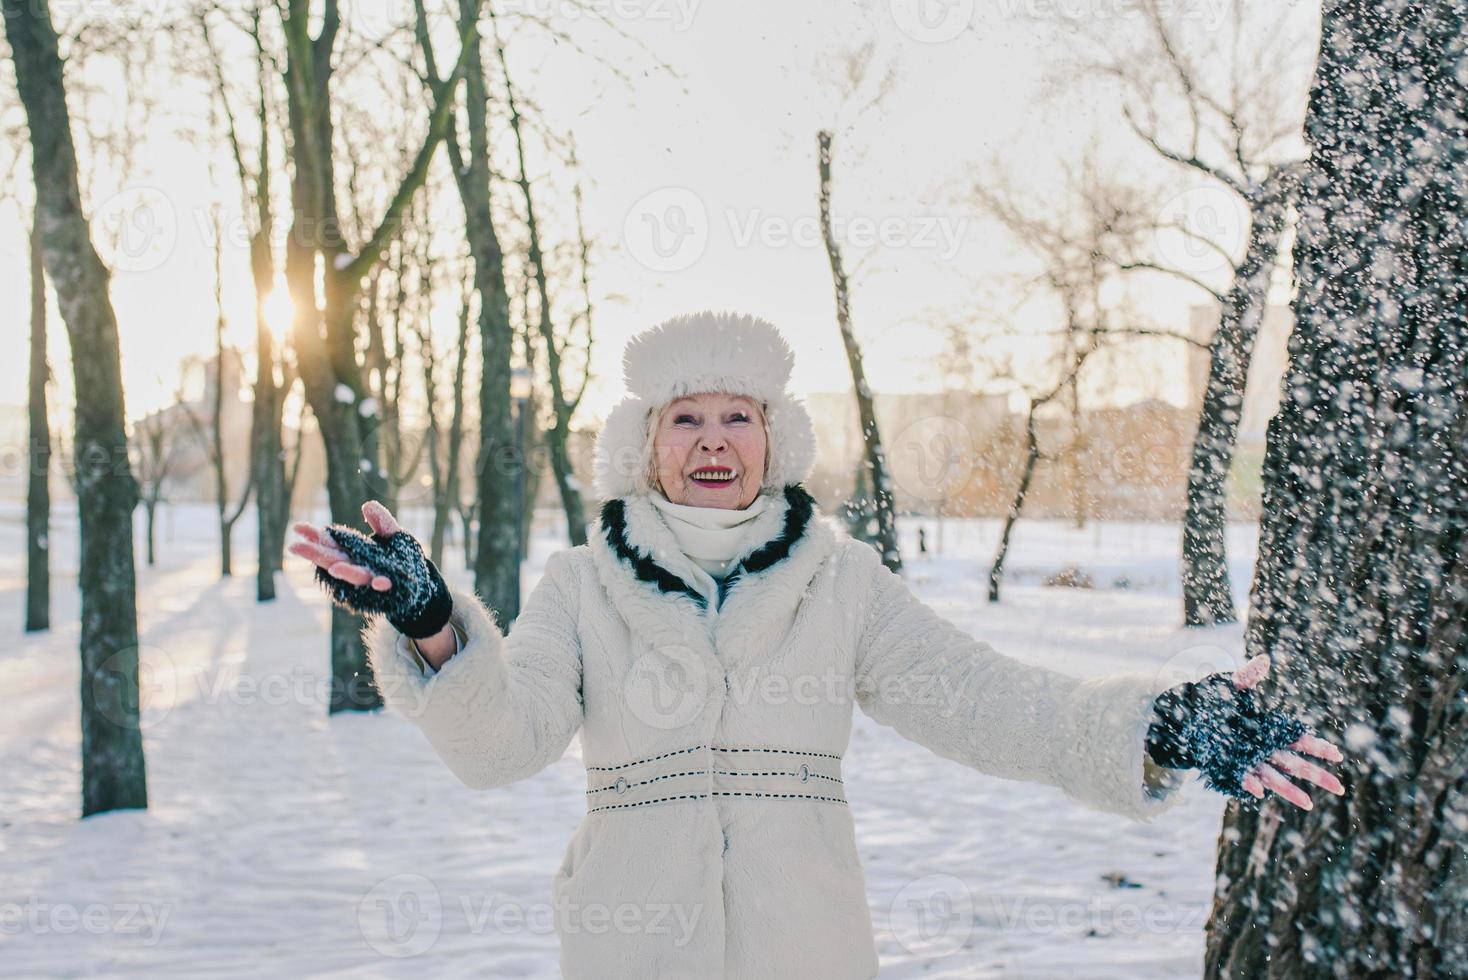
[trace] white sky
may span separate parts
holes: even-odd
[[[1056,58],[1055,25],[1080,11],[1128,27],[1125,2],[1049,3],[1021,0],[816,3],[649,0],[591,3],[613,26],[551,0],[518,0],[495,9],[551,16],[568,37],[635,79],[630,87],[586,53],[548,43],[545,31],[516,28],[509,45],[517,83],[558,133],[573,129],[587,174],[586,219],[595,245],[593,287],[598,309],[594,384],[582,412],[597,418],[621,394],[619,355],[627,336],[667,316],[700,308],[733,308],[766,316],[782,328],[796,350],[796,391],[838,391],[851,383],[834,320],[831,276],[816,224],[816,130],[836,127],[835,209],[853,282],[853,314],[867,357],[868,378],[878,392],[932,389],[943,345],[935,324],[975,318],[1018,301],[1009,280],[1030,261],[964,201],[965,188],[992,175],[990,160],[1041,195],[1087,140],[1099,135],[1108,156],[1153,168],[1105,94],[1078,86],[1041,99],[1041,84]],[[215,199],[236,212],[239,196],[229,163],[216,156],[217,193],[201,150],[177,134],[200,123],[200,84],[173,78],[164,63],[153,69],[163,103],[136,148],[136,165],[124,201],[151,199],[157,218],[140,256],[114,256],[113,298],[119,315],[130,415],[170,401],[181,356],[210,350],[214,318],[208,210]],[[31,191],[25,186],[0,211],[0,323],[5,335],[23,341],[27,325],[25,235]],[[1183,398],[1181,344],[1136,344],[1106,372],[1109,399]],[[875,41],[877,63],[896,65],[895,85],[878,107],[856,116],[824,69],[833,53]],[[234,338],[247,346],[254,336],[245,242],[238,240],[226,256],[226,311]],[[1197,293],[1153,279],[1143,289],[1147,306],[1180,328]],[[375,0],[346,7],[368,29],[411,14],[408,0]],[[24,343],[0,363],[0,402],[24,402]],[[1179,14],[1207,31],[1227,10],[1224,0],[1200,0]],[[53,364],[70,403],[69,356],[53,305]],[[568,193],[546,203],[552,225],[569,217]],[[8,82],[0,91],[5,123],[19,117]],[[1048,311],[1036,306],[1023,326],[1051,330]],[[93,213],[116,213],[118,205],[92,201]],[[887,244],[872,246],[865,237],[879,228]],[[251,67],[243,60],[230,68],[243,80]],[[357,83],[343,79],[342,98],[349,99]],[[434,313],[451,319],[456,298]],[[533,174],[547,166],[542,154],[531,161]]]

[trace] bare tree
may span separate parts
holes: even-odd
[[[440,360],[426,318],[420,318],[416,330],[426,398],[427,450],[433,497],[433,522],[430,537],[430,558],[436,563],[442,563],[444,543],[449,527],[449,520],[460,499],[460,466],[464,437],[465,377],[469,351],[473,296],[472,278],[466,278],[463,284],[453,356],[449,395],[451,406],[447,432],[443,432],[438,413],[439,391],[437,368]]]
[[[841,251],[833,230],[832,215],[831,158],[834,136],[828,129],[817,133],[819,182],[819,212],[824,242],[832,274],[835,293],[836,318],[851,373],[863,440],[865,464],[870,477],[876,527],[873,542],[881,554],[884,565],[896,573],[902,568],[897,539],[894,498],[883,445],[875,414],[872,393],[866,381],[861,348],[855,336],[850,309],[850,288],[843,265]]]
[[[1294,97],[1291,73],[1281,70],[1302,43],[1290,9],[1233,6],[1226,28],[1190,39],[1168,20],[1169,7],[1158,0],[1140,0],[1141,43],[1119,49],[1114,39],[1086,33],[1086,75],[1114,79],[1121,88],[1124,118],[1133,133],[1158,157],[1239,202],[1249,222],[1242,256],[1231,255],[1221,230],[1193,227],[1184,220],[1164,215],[1164,227],[1140,227],[1114,256],[1122,269],[1166,275],[1195,285],[1219,305],[1220,317],[1209,350],[1209,372],[1192,449],[1182,541],[1183,618],[1190,627],[1237,621],[1226,556],[1227,501],[1226,484],[1236,445],[1247,375],[1295,189],[1294,169],[1303,100]],[[1214,257],[1231,284],[1221,291],[1193,271],[1137,248],[1138,237],[1154,244],[1159,230],[1177,236]],[[1099,49],[1110,53],[1097,60],[1089,53]]]
[[[220,573],[225,579],[232,576],[232,529],[242,515],[254,487],[254,468],[246,465],[246,478],[240,490],[238,501],[231,506],[228,446],[234,441],[225,434],[225,392],[228,357],[238,359],[238,352],[226,345],[225,338],[227,324],[222,296],[223,220],[220,210],[216,207],[212,223],[214,239],[214,296],[216,307],[214,372],[212,385],[206,384],[205,396],[209,404],[208,427],[186,400],[180,400],[179,405],[191,424],[194,435],[210,463],[214,478],[216,512],[220,541]]]
[[[238,125],[224,71],[224,59],[212,38],[208,10],[201,11],[198,18],[208,62],[211,68],[214,102],[225,119],[227,139],[239,184],[243,216],[249,233],[249,250],[255,306],[256,354],[250,438],[250,463],[257,510],[257,602],[275,599],[274,573],[282,568],[289,509],[282,442],[283,404],[295,379],[283,345],[278,347],[269,311],[276,284],[277,265],[272,243],[275,225],[272,199],[271,133],[278,127],[271,101],[271,67],[274,57],[267,44],[262,23],[263,4],[254,1],[245,12],[249,19],[241,26],[252,43],[255,55],[254,102],[258,139],[253,164]]]
[[[146,772],[138,713],[138,641],[132,516],[139,494],[127,460],[126,418],[116,317],[108,293],[109,273],[93,246],[82,206],[77,161],[57,39],[46,0],[4,0],[0,6],[29,130],[42,254],[71,343],[76,402],[74,447],[80,525],[82,814],[147,806]]]
[[[182,402],[181,398],[173,408],[155,411],[134,423],[133,442],[137,459],[136,475],[140,488],[141,502],[145,510],[146,563],[149,567],[156,565],[156,518],[158,506],[164,499],[167,486],[174,473],[177,458],[178,438],[177,416]]]
[[[496,26],[495,40],[497,56],[501,67],[511,130],[514,136],[519,175],[517,183],[524,199],[528,237],[528,259],[538,301],[537,327],[546,353],[552,412],[552,426],[545,434],[549,450],[551,467],[567,518],[571,546],[586,544],[586,516],[580,485],[572,469],[568,448],[572,418],[584,393],[589,375],[591,339],[589,312],[586,319],[585,359],[579,388],[573,396],[566,392],[562,362],[564,349],[572,344],[570,333],[559,339],[552,320],[551,303],[534,197],[526,163],[525,140],[518,106],[503,43]],[[579,221],[579,188],[577,201]],[[533,359],[527,358],[527,364],[533,364]]]
[[[1120,323],[1102,301],[1105,284],[1116,274],[1106,256],[1111,238],[1134,224],[1139,204],[1129,190],[1106,179],[1104,165],[1089,150],[1076,167],[1068,167],[1060,205],[1052,198],[1045,204],[1024,200],[1000,179],[977,182],[971,192],[977,205],[1003,225],[1042,265],[1032,283],[1060,301],[1063,312],[1054,377],[1037,390],[1022,386],[1028,402],[1025,426],[1025,456],[1018,486],[1008,508],[1000,542],[989,575],[989,602],[997,601],[1012,530],[1021,515],[1038,462],[1069,462],[1073,481],[1081,480],[1079,456],[1084,443],[1080,428],[1079,382],[1083,364],[1109,340],[1140,338],[1167,338],[1200,345],[1188,335],[1132,324],[1130,314]],[[1071,444],[1061,453],[1042,451],[1037,430],[1038,413],[1065,398],[1072,421]]]

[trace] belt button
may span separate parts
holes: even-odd
[[[809,770],[808,765],[802,764],[799,769],[798,774],[799,781],[803,783],[807,782],[809,777]]]
[[[617,794],[624,794],[628,787],[627,780],[623,777],[618,777],[614,785],[614,789]]]

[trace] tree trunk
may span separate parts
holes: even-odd
[[[469,155],[454,167],[466,217],[468,243],[474,262],[474,285],[480,299],[481,372],[479,402],[480,447],[476,459],[478,535],[473,564],[476,591],[496,613],[501,627],[506,629],[518,615],[520,604],[520,579],[518,537],[522,460],[517,452],[510,390],[512,331],[501,250],[491,213],[487,101],[488,95],[479,37],[474,35],[464,72]],[[461,22],[479,14],[479,0],[459,0]]]
[[[551,316],[549,292],[533,195],[527,171],[524,142],[520,118],[503,46],[497,43],[497,52],[505,84],[511,129],[515,138],[519,171],[519,184],[526,207],[529,261],[538,296],[538,330],[547,352],[548,377],[552,399],[553,426],[544,433],[554,477],[567,519],[571,547],[586,544],[586,524],[585,509],[579,485],[573,473],[567,449],[572,418],[576,404],[567,400],[562,377],[561,353]],[[533,502],[538,493],[540,472],[535,471],[527,482],[526,509],[533,512]],[[522,524],[522,539],[527,536],[531,514],[526,514]],[[530,427],[522,424],[521,431],[528,434]],[[533,360],[527,357],[527,367],[533,366]]]
[[[28,393],[29,450],[26,524],[27,536],[27,583],[25,632],[48,630],[50,626],[49,519],[50,513],[49,477],[51,448],[47,400],[47,387],[50,372],[47,354],[47,307],[39,209],[34,214],[29,247],[31,329]]]
[[[1000,587],[1013,529],[1019,518],[1040,457],[1035,414],[1038,405],[1032,404],[1026,419],[1026,457],[1022,470],[1021,479],[1007,512],[998,547],[990,569],[988,585],[988,602],[998,602],[1000,598]]]
[[[1264,512],[1247,639],[1248,653],[1272,656],[1281,700],[1302,707],[1327,734],[1346,732],[1345,797],[1322,796],[1310,812],[1279,805],[1231,806],[1226,817],[1206,960],[1208,977],[1460,977],[1468,960],[1468,579],[1468,274],[1464,192],[1468,153],[1462,134],[1466,13],[1460,3],[1384,5],[1361,0],[1330,0],[1323,10],[1321,51],[1305,126],[1312,151],[1303,183],[1294,267],[1299,290],[1282,406],[1270,426],[1264,473]]]
[[[146,520],[146,564],[151,567],[156,565],[155,533],[157,500],[149,498],[144,500]]]
[[[883,446],[876,420],[871,392],[865,380],[862,354],[854,335],[849,308],[849,288],[839,248],[832,229],[831,200],[831,159],[832,133],[823,130],[818,133],[819,171],[819,203],[822,231],[834,282],[837,319],[852,375],[865,449],[866,463],[871,475],[873,499],[876,507],[877,532],[876,540],[884,565],[894,572],[902,570],[897,538],[894,502]]]
[[[1192,627],[1236,622],[1235,604],[1228,573],[1226,550],[1227,514],[1227,479],[1236,446],[1249,366],[1257,336],[1267,309],[1269,286],[1293,193],[1294,173],[1282,168],[1272,171],[1249,206],[1252,217],[1248,247],[1223,304],[1218,327],[1209,347],[1209,372],[1192,450],[1182,542],[1182,584],[1185,624]]]
[[[109,273],[93,247],[82,205],[60,58],[46,0],[3,0],[4,23],[14,62],[17,85],[29,127],[43,258],[69,335],[76,392],[74,454],[80,530],[79,580],[80,592],[82,815],[118,809],[147,807],[146,776],[139,717],[138,646],[132,516],[139,495],[129,464],[117,323],[108,292]]]
[[[406,210],[426,180],[434,154],[449,127],[456,88],[469,52],[469,42],[477,37],[477,18],[469,18],[456,65],[447,79],[434,87],[427,131],[371,236],[355,255],[348,250],[337,213],[330,90],[335,40],[341,25],[337,4],[327,3],[316,35],[310,33],[313,5],[307,0],[287,0],[279,5],[287,55],[285,72],[290,140],[292,223],[286,246],[286,273],[296,317],[291,332],[305,394],[318,423],[327,462],[326,484],[332,521],[359,525],[363,502],[384,493],[371,430],[376,421],[359,415],[365,391],[357,349],[356,315],[360,290],[400,228]],[[362,618],[332,605],[330,712],[373,709],[382,705],[361,638]],[[321,305],[317,297],[317,257],[321,259]]]

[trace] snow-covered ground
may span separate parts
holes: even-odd
[[[20,506],[0,504],[0,690],[0,971],[9,976],[203,975],[549,977],[557,974],[548,889],[563,848],[585,808],[578,744],[546,772],[508,788],[476,793],[460,785],[407,722],[382,714],[327,717],[323,693],[328,607],[303,564],[292,559],[274,604],[253,603],[253,529],[246,519],[236,530],[236,578],[219,580],[211,513],[196,505],[164,514],[156,568],[138,567],[150,809],[79,819],[76,543],[71,514],[59,514],[54,535],[54,630],[38,637],[22,634],[23,546]],[[1198,975],[1222,802],[1195,785],[1182,805],[1149,825],[1083,810],[1054,789],[987,778],[904,740],[860,714],[844,767],[885,977],[1185,977]],[[1167,670],[1184,680],[1203,665],[1226,666],[1242,647],[1239,627],[1188,631],[1179,626],[1176,526],[1021,522],[1002,604],[984,602],[984,577],[998,529],[994,522],[946,522],[943,556],[916,557],[916,522],[903,523],[909,583],[933,607],[1009,655],[1088,677],[1122,669]],[[1254,551],[1254,527],[1239,525],[1230,531],[1236,594],[1243,598]],[[531,583],[564,536],[548,513],[529,562]],[[1042,580],[1069,564],[1090,573],[1095,590],[1047,588]],[[456,545],[446,573],[467,584]]]

